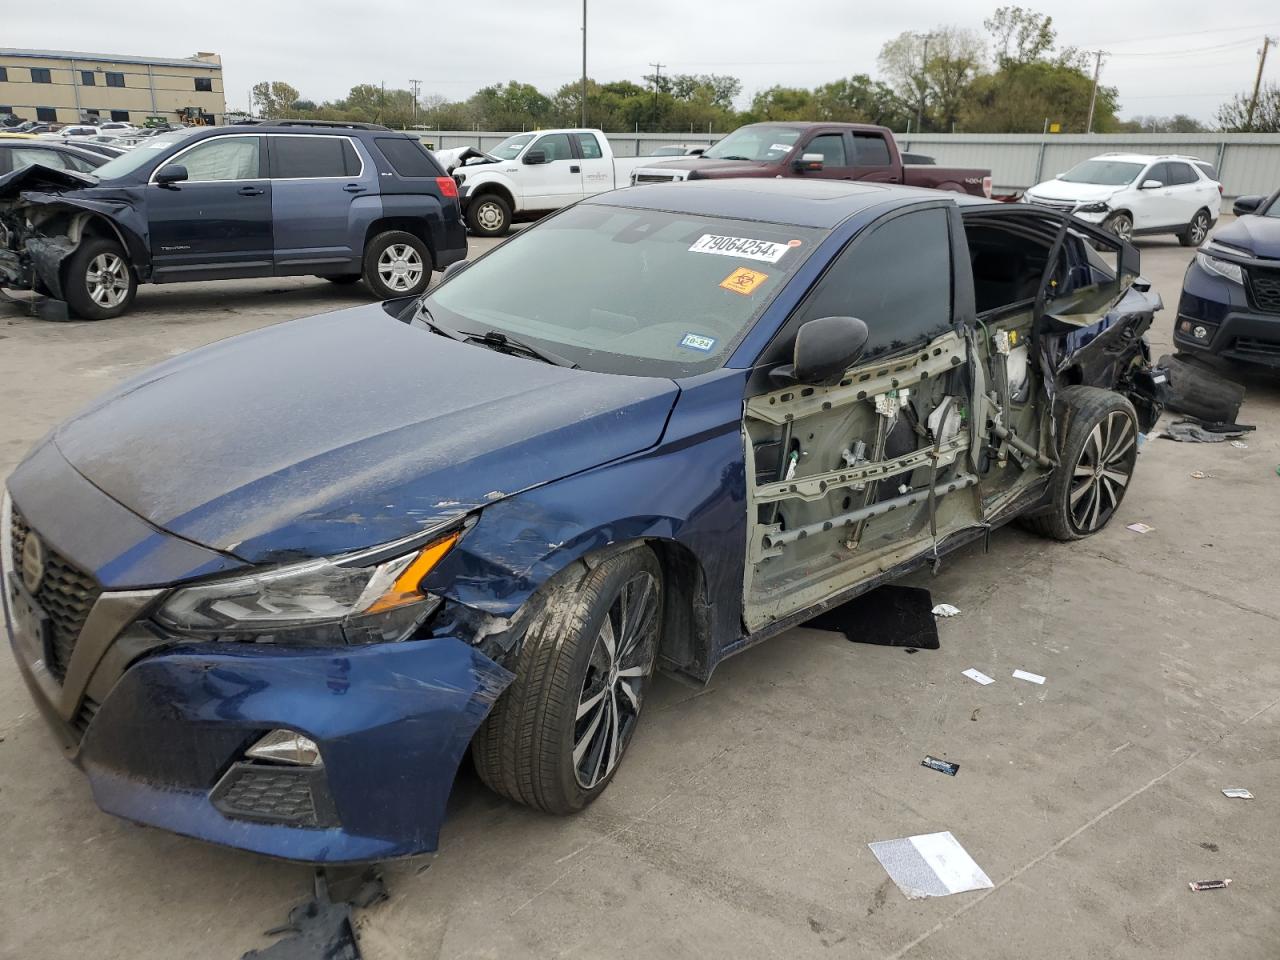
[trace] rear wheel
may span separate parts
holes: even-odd
[[[1131,215],[1122,211],[1110,215],[1103,223],[1103,227],[1116,236],[1123,240],[1131,240],[1133,232],[1133,221]]]
[[[63,282],[65,298],[72,311],[82,319],[95,320],[111,318],[122,314],[132,302],[136,293],[137,283],[124,249],[117,241],[104,238],[91,238],[83,241],[67,260]]]
[[[1132,479],[1137,457],[1138,422],[1132,404],[1117,392],[1099,388],[1078,386],[1064,389],[1062,395],[1067,407],[1067,429],[1060,459],[1050,484],[1048,509],[1026,520],[1026,526],[1038,533],[1060,541],[1080,539],[1102,530],[1116,512]]]
[[[1211,225],[1211,219],[1209,213],[1202,209],[1196,213],[1183,232],[1178,235],[1179,242],[1183,247],[1199,246],[1206,238]]]
[[[511,799],[556,814],[568,814],[582,809],[606,789],[631,741],[653,671],[660,640],[663,598],[661,568],[651,549],[642,546],[604,560],[580,577],[562,584],[547,597],[542,614],[528,629],[517,664],[515,680],[497,703],[473,740],[473,757],[480,776],[493,790]]]
[[[422,240],[405,231],[387,231],[373,237],[365,247],[363,279],[379,300],[418,295],[426,289],[432,273],[432,262],[430,254]]]
[[[490,193],[472,199],[467,206],[466,215],[467,224],[473,234],[486,237],[502,236],[509,232],[511,224],[511,206],[499,195]]]

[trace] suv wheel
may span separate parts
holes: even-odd
[[[1113,214],[1104,221],[1103,227],[1119,238],[1127,241],[1132,239],[1133,229],[1133,221],[1131,216],[1124,212],[1118,212]]]
[[[1211,225],[1211,220],[1208,212],[1202,209],[1197,212],[1183,232],[1178,235],[1179,243],[1185,247],[1197,247],[1204,242]]]
[[[503,236],[509,232],[511,224],[511,210],[509,205],[500,195],[489,193],[472,199],[467,207],[466,218],[468,226],[473,234],[486,237]]]
[[[662,573],[656,557],[648,547],[642,546],[605,559],[578,578],[560,584],[546,599],[542,614],[527,630],[515,669],[517,677],[496,704],[473,740],[473,760],[486,785],[506,797],[553,814],[569,814],[583,808],[607,788],[632,738],[658,655],[663,610]]]
[[[1061,391],[1067,412],[1067,427],[1059,463],[1050,483],[1048,507],[1037,515],[1027,518],[1026,525],[1035,532],[1061,541],[1081,539],[1101,530],[1116,512],[1132,479],[1138,451],[1138,423],[1132,404],[1119,393],[1101,388],[1077,386]]]
[[[129,265],[129,256],[116,241],[100,237],[84,240],[67,259],[62,286],[72,311],[83,320],[103,320],[118,316],[128,310],[138,289],[138,281]]]
[[[433,267],[430,254],[422,240],[405,231],[387,231],[374,236],[366,247],[363,262],[363,277],[370,290],[380,299],[415,296],[423,292],[429,283]]]

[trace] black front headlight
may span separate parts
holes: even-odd
[[[202,640],[291,643],[332,646],[404,640],[440,605],[441,599],[420,590],[421,582],[459,540],[463,532],[460,527],[402,553],[386,546],[340,557],[288,565],[245,576],[218,579],[175,590],[165,600],[153,618],[164,630]]]
[[[1076,208],[1076,212],[1091,213],[1100,213],[1107,212],[1109,208],[1108,204],[1104,201],[1098,201],[1081,205]]]

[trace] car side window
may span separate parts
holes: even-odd
[[[860,166],[887,166],[892,162],[886,140],[880,135],[854,132],[853,139],[855,148],[856,164]]]
[[[90,162],[82,157],[66,153],[58,152],[58,156],[66,165],[68,169],[75,171],[84,173],[93,171],[96,167]]]
[[[12,165],[11,169],[15,171],[38,163],[51,168],[61,170],[73,169],[66,161],[65,157],[56,151],[44,149],[15,147],[9,151]]]
[[[599,159],[603,157],[603,153],[597,139],[594,134],[586,133],[579,133],[575,135],[577,139],[583,159]]]
[[[271,178],[278,179],[341,178],[351,175],[348,171],[350,160],[344,147],[351,147],[345,137],[329,136],[280,136],[271,137]]]
[[[800,306],[791,326],[826,316],[854,316],[867,324],[870,335],[864,357],[872,359],[929,341],[950,328],[952,312],[952,271],[948,218],[945,209],[937,208],[898,215],[871,228],[871,233],[858,237],[836,258]]]
[[[1169,185],[1169,176],[1166,163],[1158,163],[1152,165],[1144,174],[1139,182],[1139,186],[1149,180],[1155,180],[1159,182],[1163,185]]]
[[[1198,178],[1188,163],[1184,163],[1170,162],[1165,165],[1170,179],[1166,182],[1170,185],[1180,185],[1191,184],[1197,182]]]
[[[823,134],[813,138],[803,151],[805,153],[817,153],[823,155],[824,165],[842,167],[847,165],[844,138],[841,134]]]
[[[188,174],[188,182],[219,181],[254,179],[259,178],[259,137],[219,137],[208,140],[175,157],[171,162],[186,167]]]
[[[572,154],[568,134],[549,134],[538,139],[532,147],[530,152],[541,151],[545,154],[548,163],[563,160],[568,160],[572,158]]]

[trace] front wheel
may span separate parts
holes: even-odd
[[[1138,426],[1136,414],[1130,401],[1115,391],[1092,387],[1077,386],[1064,389],[1061,394],[1067,410],[1066,433],[1058,465],[1050,482],[1048,506],[1037,515],[1026,519],[1026,525],[1037,533],[1062,541],[1081,539],[1101,530],[1116,513],[1132,479],[1138,452]]]
[[[662,575],[656,556],[643,546],[612,556],[549,593],[538,619],[529,626],[516,666],[516,678],[496,704],[473,740],[473,761],[483,781],[499,794],[549,813],[565,815],[582,809],[606,789],[631,741],[654,668],[659,647],[663,607]]]
[[[135,297],[137,285],[136,278],[128,262],[127,253],[117,241],[104,238],[92,238],[84,240],[68,259],[64,275],[64,290],[66,301],[75,314],[86,321],[112,318],[125,312]]]
[[[1127,241],[1132,239],[1133,229],[1134,224],[1131,216],[1123,211],[1113,214],[1104,221],[1103,227],[1117,237]]]
[[[1178,236],[1180,244],[1185,247],[1198,247],[1205,239],[1211,226],[1211,220],[1208,212],[1202,209],[1196,213],[1185,229]]]
[[[512,215],[510,205],[500,196],[491,193],[482,195],[471,200],[467,207],[466,214],[467,225],[475,236],[489,237],[503,236],[510,231]]]
[[[432,272],[432,259],[422,239],[403,231],[387,231],[373,237],[366,246],[363,264],[363,276],[367,286],[379,300],[418,295],[426,289]]]

